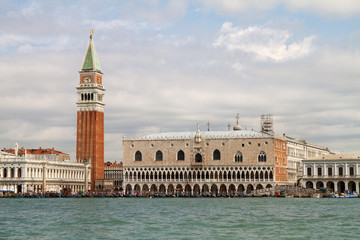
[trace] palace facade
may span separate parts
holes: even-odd
[[[218,194],[249,193],[256,190],[287,184],[287,158],[286,154],[287,148],[285,138],[276,136],[270,131],[263,130],[262,132],[241,129],[237,121],[233,129],[228,131],[207,131],[201,132],[199,126],[195,132],[172,132],[155,134],[134,138],[123,136],[123,142],[124,156],[123,160],[124,172],[124,181],[123,185],[126,192],[130,194],[139,193],[145,194],[156,193],[172,194],[176,192],[186,194]]]

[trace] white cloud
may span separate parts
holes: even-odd
[[[284,3],[290,10],[295,11],[301,10],[299,11],[313,12],[322,15],[330,17],[345,17],[354,16],[360,13],[360,1],[356,0],[343,0],[339,1],[319,0],[313,1],[315,0],[291,0],[289,1],[284,1]]]
[[[230,51],[234,51],[238,50],[244,52],[253,54],[260,59],[270,59],[279,62],[297,58],[305,56],[310,53],[314,36],[307,37],[299,42],[288,43],[289,40],[292,34],[287,31],[255,26],[251,26],[245,29],[235,27],[229,22],[225,22],[220,29],[220,34],[213,44],[214,47],[224,47]]]
[[[17,34],[2,34],[0,37],[0,52],[10,53],[11,52],[26,53],[30,53],[35,50],[43,50],[45,49],[59,51],[65,49],[69,49],[71,46],[71,41],[70,37],[65,35],[59,36],[59,35],[52,37],[40,37],[27,35]]]
[[[177,47],[181,47],[186,45],[195,43],[196,42],[196,38],[193,36],[189,36],[183,37],[174,35],[170,35],[158,34],[157,35],[149,37],[148,40],[155,43],[173,46]]]
[[[29,44],[23,44],[25,45],[20,45],[18,48],[18,52],[21,53],[25,53],[25,54],[29,53],[33,51],[33,47]]]
[[[291,11],[296,12],[302,11],[307,12],[312,12],[319,15],[326,16],[331,18],[336,17],[346,17],[355,16],[360,13],[360,1],[356,0],[343,0],[339,1],[319,0],[265,0],[267,1],[259,0],[243,0],[239,1],[231,0],[224,0],[220,1],[216,0],[199,0],[196,2],[201,2],[204,6],[208,8],[213,9],[219,13],[224,14],[234,14],[251,10],[253,11],[255,10],[264,11],[271,10],[275,8],[280,5],[284,6]]]
[[[245,68],[243,64],[237,62],[233,64],[232,63],[232,68],[240,72],[244,70]]]
[[[261,0],[243,0],[239,1],[229,0],[221,0],[223,1],[215,0],[198,0],[198,2],[200,2],[209,8],[212,8],[221,13],[236,13],[242,11],[244,11],[250,9],[255,9],[266,10],[272,8],[278,3],[279,3],[279,0],[269,0],[265,1]]]
[[[41,14],[42,12],[42,10],[40,4],[36,3],[33,3],[29,6],[25,7],[20,10],[20,11],[22,15],[27,17],[31,17],[37,14]]]
[[[161,29],[161,25],[150,24],[149,22],[141,21],[126,20],[120,19],[114,19],[112,20],[88,20],[84,21],[84,25],[91,26],[96,29],[109,30],[114,30],[116,29],[123,28],[127,30],[131,30],[136,31],[152,29],[153,30],[157,30]]]
[[[18,34],[1,34],[0,37],[0,50],[2,51],[6,51],[6,49],[20,44],[28,43],[30,40],[30,38],[26,36]]]

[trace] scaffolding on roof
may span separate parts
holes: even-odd
[[[261,117],[261,132],[266,133],[273,133],[273,116],[270,114],[262,114]]]

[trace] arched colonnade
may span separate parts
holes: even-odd
[[[127,184],[125,187],[125,194],[141,195],[162,194],[173,194],[196,195],[204,194],[208,195],[212,195],[241,194],[248,194],[255,190],[260,190],[266,188],[270,188],[274,187],[272,183],[259,183],[239,184],[235,184],[231,183],[225,184],[198,183],[192,184],[174,184],[170,183],[156,184],[139,183],[135,184]]]
[[[335,180],[323,181],[319,180],[321,181],[306,181],[305,184],[306,188],[315,189],[319,189],[326,188],[331,191],[334,192],[343,193],[346,191],[353,192],[357,192],[358,194],[360,187],[360,181],[346,180]]]

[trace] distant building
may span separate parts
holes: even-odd
[[[77,88],[77,130],[76,153],[76,160],[80,163],[88,160],[91,164],[91,190],[95,190],[95,181],[98,179],[104,179],[104,96],[105,89],[102,84],[102,72],[92,36],[92,31],[89,40],[80,72],[80,80]]]
[[[286,140],[281,136],[275,136],[272,131],[272,127],[266,126],[261,133],[253,130],[244,130],[240,127],[237,116],[236,125],[230,131],[207,131],[201,132],[199,126],[195,132],[174,132],[154,134],[135,138],[123,136],[124,159],[124,188],[127,193],[172,193],[179,192],[187,194],[217,194],[250,192],[256,189],[272,188],[276,185],[284,185],[288,183],[287,172]]]
[[[316,157],[311,157],[303,160],[303,181],[306,188],[312,188],[317,189],[326,188],[330,190],[335,192],[342,193],[347,190],[351,192],[359,192],[360,186],[360,155],[327,155],[326,156]]]
[[[3,149],[0,154],[0,190],[12,191],[15,193],[24,193],[55,192],[59,192],[65,189],[71,189],[72,192],[79,192],[80,190],[84,192],[90,177],[86,170],[89,168],[88,164],[71,162],[69,160],[69,155],[53,149],[22,149],[24,148],[18,149],[17,143],[14,149]],[[88,177],[88,181],[85,181],[87,175]]]
[[[286,140],[287,145],[288,173],[288,181],[290,185],[302,185],[303,169],[302,160],[310,158],[323,156],[326,155],[330,155],[334,154],[327,147],[323,147],[313,144],[309,143],[304,140],[299,140],[285,135],[283,135]]]
[[[18,149],[18,156],[24,156],[25,154],[26,153],[29,157],[29,153],[30,155],[34,155],[51,156],[53,159],[54,157],[59,161],[63,161],[70,160],[70,155],[59,151],[54,149],[55,148],[44,148],[46,149],[39,147],[41,148],[35,149],[23,149],[25,148]],[[5,148],[0,151],[10,153],[12,154],[15,154],[16,149],[7,149]]]
[[[112,180],[113,182],[113,190],[116,191],[123,191],[123,185],[122,187],[123,181],[123,165],[122,163],[112,162],[106,162],[104,166],[104,179],[107,180]]]

